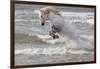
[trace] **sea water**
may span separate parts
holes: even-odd
[[[41,26],[41,24],[39,18],[39,13],[36,13],[36,11],[40,8],[45,6],[38,5],[34,5],[20,4],[16,4],[15,7],[15,46],[15,64],[18,65],[23,65],[44,64],[61,63],[67,62],[65,63],[72,62],[76,62],[89,61],[93,61],[94,59],[94,51],[81,50],[67,49],[67,52],[66,49],[66,44],[64,40],[62,38],[58,39],[53,39],[49,34],[50,28],[51,30],[50,23],[49,19],[45,25],[46,26]],[[79,8],[75,10],[75,9],[70,7],[66,8],[67,7],[62,7],[56,6],[61,12],[66,21],[66,24],[68,20],[73,25],[75,25],[76,26],[80,33],[79,35],[85,35],[82,37],[85,37],[90,43],[91,39],[93,43],[94,25],[94,18],[93,9],[88,9],[82,8],[84,9]]]

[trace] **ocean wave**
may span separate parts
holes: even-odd
[[[54,48],[29,48],[25,49],[27,48],[23,49],[20,49],[15,51],[16,56],[17,55],[19,54],[30,55],[66,55],[67,53],[74,54],[81,54],[79,55],[86,54],[95,54],[91,51],[81,50],[67,49],[67,51],[65,47],[56,47]]]
[[[54,39],[49,35],[38,35],[40,34],[36,35],[35,36],[43,41],[43,42],[53,44],[60,43],[64,43],[64,40],[62,39]],[[31,35],[32,37],[32,34]]]
[[[57,54],[61,55],[65,55],[65,51],[63,47],[62,48],[58,47],[54,48],[31,48],[20,50],[16,50],[15,52],[16,56],[18,54],[23,54],[36,55],[42,55],[40,54],[47,55],[59,55]]]
[[[30,34],[20,34],[16,33],[15,36],[15,42],[18,43],[46,43],[53,44],[64,43],[64,40],[60,39],[54,39],[49,35],[44,35],[34,34],[36,35]]]

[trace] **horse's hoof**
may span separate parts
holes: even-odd
[[[58,35],[54,35],[53,38],[54,39],[56,39],[60,37]]]

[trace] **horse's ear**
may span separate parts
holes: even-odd
[[[45,8],[41,8],[43,9],[40,9],[40,13],[41,11],[44,15],[48,15],[49,14],[49,10]]]

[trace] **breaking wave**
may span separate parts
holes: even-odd
[[[25,34],[18,34],[18,32],[15,36],[16,43],[20,44],[20,48],[21,47],[26,47],[22,49],[17,49],[19,50],[16,49],[15,53],[16,55],[20,54],[24,54],[25,56],[25,54],[36,55],[66,55],[66,53],[77,54],[93,54],[93,51],[89,51],[80,49],[75,48],[77,49],[73,49],[73,48],[71,45],[68,49],[68,44],[70,44],[69,42],[66,46],[66,44],[65,40],[61,39],[53,39],[51,36],[47,35],[39,35]],[[38,47],[39,46],[34,47],[36,46],[32,47],[31,45],[35,45],[36,44],[40,46]],[[44,46],[40,45],[43,44],[44,44]],[[21,44],[24,44],[24,46],[22,45]],[[48,44],[47,46],[45,45]],[[32,44],[33,43],[35,44]],[[49,45],[51,46],[48,46]]]
[[[19,54],[30,55],[66,55],[66,53],[75,54],[81,54],[79,55],[84,54],[93,54],[93,52],[92,51],[80,50],[74,50],[70,49],[66,51],[66,48],[64,47],[57,47],[53,48],[29,48],[21,50],[20,49],[15,51],[16,56],[17,55]]]
[[[49,35],[39,35],[25,34],[17,34],[19,33],[15,34],[15,39],[16,43],[44,43],[55,44],[59,44],[57,43],[61,44],[59,43],[64,43],[64,40],[58,39],[54,39]]]

